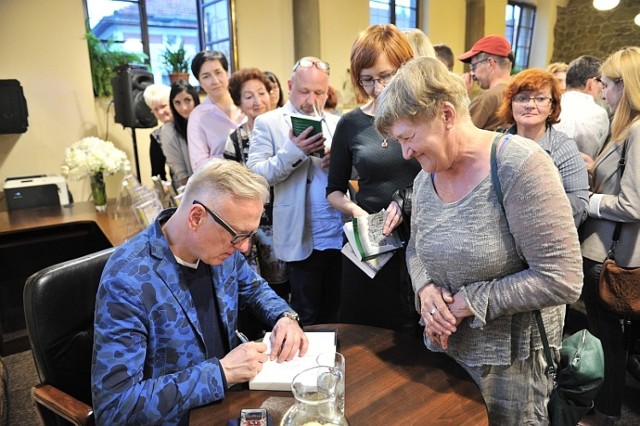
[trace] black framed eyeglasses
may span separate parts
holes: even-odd
[[[359,79],[359,83],[364,87],[373,87],[377,81],[382,87],[386,87],[386,86],[391,80],[394,76],[395,72],[388,75],[377,78],[372,78],[368,77],[363,79],[363,78]]]
[[[314,61],[307,59],[301,59],[297,61],[292,70],[294,73],[299,67],[306,68],[310,68],[314,66],[320,70],[330,74],[330,67],[329,63],[320,60]]]
[[[513,97],[512,100],[513,103],[525,105],[529,104],[530,101],[533,101],[536,106],[547,106],[552,100],[552,98],[548,97],[541,96],[531,97],[524,95],[518,94]]]
[[[193,204],[197,204],[203,207],[208,214],[214,219],[214,221],[224,228],[226,231],[230,233],[232,237],[230,241],[231,245],[236,245],[244,241],[244,240],[252,238],[257,232],[257,230],[252,231],[248,233],[239,233],[237,232],[221,218],[214,212],[202,203],[194,199]]]
[[[484,58],[486,59],[478,60],[478,61],[474,63],[470,63],[470,71],[475,72],[476,69],[479,64],[485,62],[489,60],[491,58]]]

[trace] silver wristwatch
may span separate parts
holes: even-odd
[[[277,321],[278,320],[284,317],[291,319],[295,321],[301,326],[300,318],[298,314],[296,312],[292,311],[285,311],[277,317]]]

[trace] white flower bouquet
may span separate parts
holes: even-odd
[[[129,161],[124,151],[116,148],[112,142],[103,140],[96,137],[86,137],[66,148],[65,153],[65,159],[61,169],[63,175],[77,180],[88,176],[90,177],[101,172],[108,175],[114,174],[124,169],[125,165],[129,165]]]

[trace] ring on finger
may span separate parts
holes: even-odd
[[[436,306],[433,306],[429,312],[431,316],[432,315],[433,316],[438,310]]]

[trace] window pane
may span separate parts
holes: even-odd
[[[395,4],[396,4],[395,10],[396,16],[396,20],[395,25],[400,28],[417,28],[417,17],[416,0],[396,0]]]
[[[230,48],[230,32],[229,19],[228,0],[216,0],[205,3],[203,9],[203,28],[205,43],[204,49],[221,51],[227,58],[230,65],[233,64]]]
[[[148,24],[150,61],[156,83],[170,84],[169,73],[162,60],[162,55],[167,47],[175,51],[183,42],[186,52],[186,56],[190,63],[191,58],[199,51],[197,8],[195,0],[173,0],[168,8],[166,0],[146,0]],[[197,80],[190,75],[190,84],[197,84]]]
[[[174,50],[183,42],[189,61],[199,50],[197,9],[195,0],[173,0],[168,8],[166,0],[86,0],[89,21],[91,29],[98,38],[104,41],[113,38],[116,47],[128,52],[143,53],[141,30],[142,28],[138,2],[145,2],[146,8],[149,46],[148,47],[149,61],[155,82],[169,84],[169,72],[165,67],[161,57],[167,46]],[[197,84],[197,79],[190,77],[191,84]]]
[[[384,24],[389,23],[391,19],[389,1],[381,0],[370,0],[369,4],[370,6],[370,25],[379,24]]]
[[[532,6],[515,2],[509,2],[506,7],[505,20],[506,20],[505,37],[511,44],[515,59],[514,67],[520,70],[528,68],[529,58],[535,18],[536,9]]]
[[[129,52],[142,53],[143,51],[138,1],[96,0],[87,0],[87,7],[89,15],[90,28],[96,37],[104,42],[111,39],[115,42],[114,48]]]
[[[370,24],[383,24],[390,23],[394,24],[400,28],[417,28],[417,0],[369,0],[370,12]],[[395,19],[391,13],[392,9],[395,14]]]

